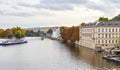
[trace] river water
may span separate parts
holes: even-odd
[[[76,46],[66,45],[57,41],[55,41],[47,39],[42,40],[38,37],[33,37],[29,38],[25,38],[28,40],[28,43],[19,45],[6,46],[0,46],[0,70],[120,70],[120,64],[115,62],[104,60],[106,59],[102,59],[103,53],[96,53],[92,50],[84,47],[80,47]]]

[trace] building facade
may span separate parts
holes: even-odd
[[[51,30],[53,31],[52,36],[52,38],[56,38],[61,39],[60,28],[61,27],[55,27]]]
[[[119,42],[120,34],[120,22],[96,22],[92,23],[89,23],[83,26],[80,26],[80,32],[79,36],[80,34],[80,39],[79,44],[83,46],[89,47],[90,48],[95,49],[95,47],[102,47],[103,49],[108,48],[114,47],[115,45],[119,44],[120,40]]]

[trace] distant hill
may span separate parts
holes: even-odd
[[[120,14],[116,16],[111,19],[111,21],[120,21]]]

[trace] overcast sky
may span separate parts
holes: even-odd
[[[82,22],[92,22],[99,18],[101,16],[110,17],[110,18],[120,13],[120,0],[0,0],[0,27],[3,28],[16,26],[27,27],[35,27],[52,26],[69,26],[78,25]]]

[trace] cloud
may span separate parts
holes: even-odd
[[[47,4],[55,4],[55,3],[59,4],[63,3],[61,4],[79,4],[84,3],[88,0],[41,0],[40,3]]]
[[[116,3],[120,3],[120,0],[106,0],[107,2]]]
[[[7,12],[3,11],[0,10],[0,15],[12,16],[16,16],[25,17],[32,16],[32,14],[23,12],[13,12],[15,13],[11,12]]]
[[[73,10],[74,6],[73,5],[77,4],[81,4],[86,2],[88,0],[42,0],[37,4],[32,5],[25,3],[18,3],[18,5],[26,7],[31,7],[39,9],[44,9],[55,10],[59,10],[63,11],[64,10]]]
[[[112,7],[114,6],[106,5],[106,2],[102,1],[100,2],[102,3],[97,3],[89,1],[84,5],[84,6],[88,8],[89,9],[97,10],[102,12],[107,11],[109,11],[114,8]]]
[[[50,4],[42,4],[44,3],[32,5],[23,3],[18,3],[19,6],[28,7],[39,9],[43,9],[56,10],[72,10],[73,8],[73,6],[66,4],[60,4],[58,5],[57,3],[53,4],[48,3]]]
[[[8,0],[10,1],[6,0],[0,0],[0,10],[2,10],[1,7],[2,9],[3,5],[8,6],[7,8],[14,9],[14,11],[9,11],[7,10],[7,13],[5,13],[6,11],[3,10],[3,12],[0,12],[0,14],[6,15],[19,16],[24,16],[22,17],[27,16],[25,17],[29,16],[33,16],[38,14],[39,15],[54,15],[49,12],[42,11],[42,9],[43,9],[47,10],[45,9],[52,11],[50,10],[55,11],[59,11],[74,10],[74,8],[80,5],[86,7],[88,9],[97,10],[105,13],[107,12],[111,12],[111,13],[116,10],[113,9],[115,8],[119,9],[120,8],[119,5],[120,1],[118,0],[95,0],[97,1],[93,0],[33,0],[35,1],[31,0]],[[28,7],[30,10],[31,11],[27,11]],[[22,12],[23,8],[25,8],[24,11],[23,10]],[[15,12],[18,10],[19,10],[19,12]],[[105,5],[108,4],[110,5]],[[35,11],[36,10],[38,11]]]
[[[39,5],[34,6],[37,8],[39,8],[40,7],[51,10],[73,10],[74,8],[73,4],[74,5],[79,4],[83,4],[88,0],[41,0]]]
[[[73,10],[73,6],[72,5],[64,4],[58,4],[54,3],[56,4],[42,4],[34,5],[33,7],[38,9],[42,9],[55,10],[60,10],[58,11],[62,10],[60,11],[67,10]]]

